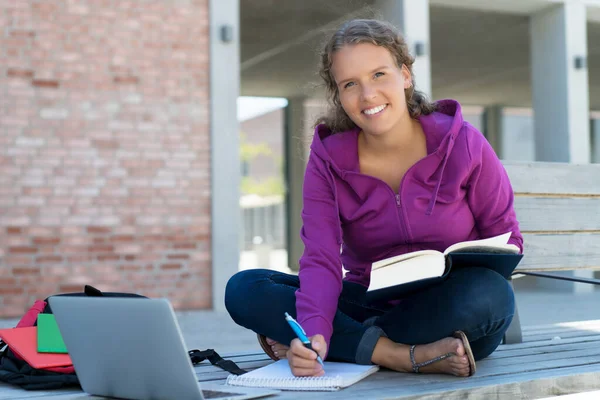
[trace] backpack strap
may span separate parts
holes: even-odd
[[[222,358],[219,354],[212,349],[209,349],[202,351],[195,349],[188,352],[193,365],[197,364],[207,359],[209,360],[211,364],[216,366],[232,374],[237,375],[241,375],[249,372],[242,369],[234,362],[230,360],[226,360]]]

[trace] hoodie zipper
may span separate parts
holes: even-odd
[[[365,177],[376,180],[386,187],[392,195],[396,204],[397,218],[401,236],[403,238],[402,242],[405,244],[409,244],[408,230],[405,226],[406,222],[403,214],[401,197],[400,193],[402,188],[402,184],[404,180],[404,178],[408,173],[414,166],[413,164],[407,171],[401,181],[399,188],[399,192],[397,195],[394,191],[386,182],[376,177],[360,173],[361,172],[349,171],[345,172],[345,174],[352,174]]]
[[[386,186],[394,198],[396,205],[399,228],[402,236],[404,238],[403,243],[405,244],[409,244],[409,232],[406,219],[402,208],[401,193],[406,176],[420,163],[438,153],[436,150],[435,152],[427,155],[408,168],[401,180],[398,189],[398,194],[395,193],[393,189],[386,182],[379,178],[354,171],[344,171],[343,174],[350,174],[367,177],[375,180]]]

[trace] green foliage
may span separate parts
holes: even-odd
[[[241,185],[240,189],[242,195],[251,194],[256,194],[260,196],[283,195],[285,191],[283,180],[283,164],[280,156],[276,158],[276,163],[279,167],[279,176],[270,177],[265,180],[260,181],[255,178],[248,176],[241,177]],[[271,148],[265,143],[260,143],[256,144],[248,143],[246,134],[242,132],[240,135],[240,162],[248,164],[257,157],[269,157],[275,159]]]
[[[243,177],[241,181],[241,190],[242,194],[256,194],[260,196],[283,195],[284,193],[284,189],[283,180],[279,177],[270,177],[264,181],[259,181],[250,177]]]
[[[248,162],[261,155],[270,156],[272,155],[272,151],[270,147],[265,143],[252,144],[247,142],[247,138],[246,134],[242,133],[240,135],[240,158],[242,162]]]

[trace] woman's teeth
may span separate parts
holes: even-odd
[[[386,108],[388,106],[386,105],[383,105],[369,109],[362,111],[367,115],[373,115],[380,112]]]

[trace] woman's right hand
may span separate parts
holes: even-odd
[[[317,354],[314,352],[317,351],[323,360],[327,352],[327,344],[323,336],[319,334],[309,338],[311,345],[315,351],[306,348],[300,340],[296,338],[290,343],[290,347],[287,353],[287,358],[293,375],[298,377],[307,376],[322,376],[325,372],[322,366],[317,360]]]

